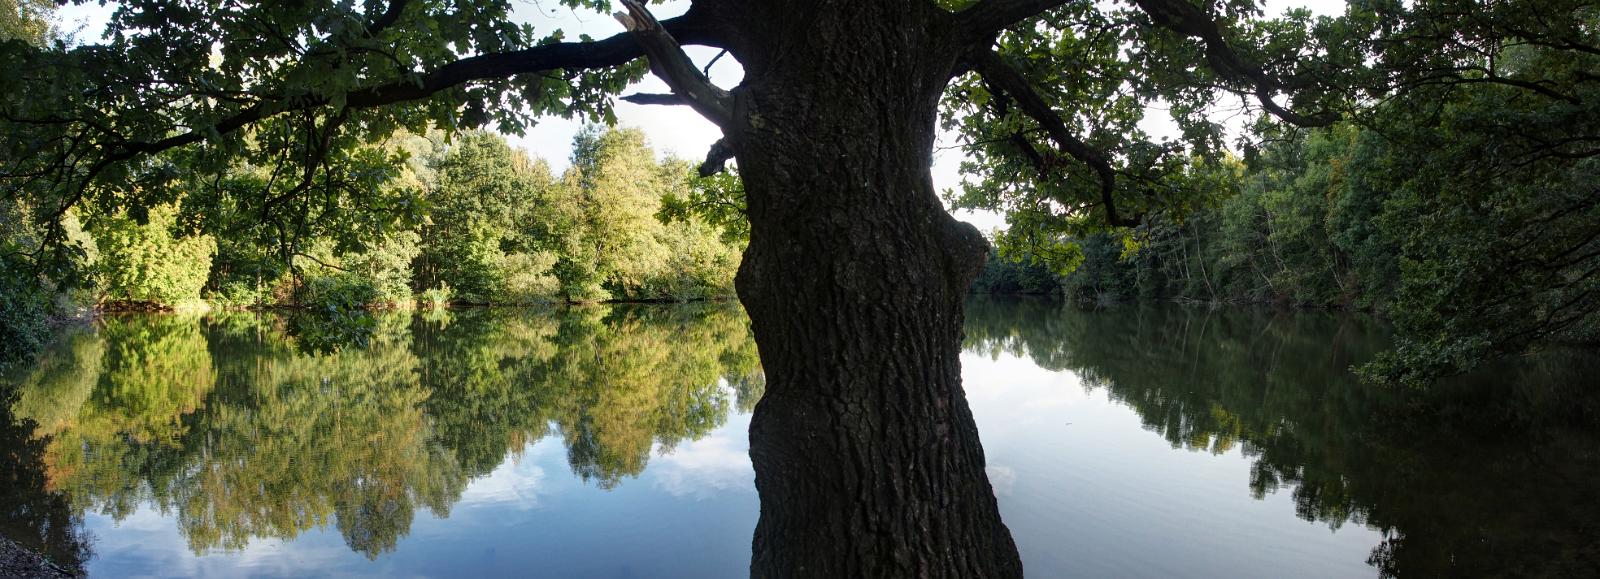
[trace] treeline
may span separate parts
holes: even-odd
[[[1377,381],[1417,384],[1550,342],[1595,343],[1600,331],[1600,156],[1591,147],[1600,119],[1578,106],[1553,105],[1518,86],[1460,83],[1427,90],[1436,98],[1385,104],[1357,112],[1333,126],[1305,131],[1267,124],[1255,129],[1266,147],[1215,162],[1196,161],[1189,170],[1200,181],[1219,185],[1193,205],[1169,204],[1143,216],[1140,225],[1028,245],[1004,234],[997,240],[1006,259],[994,259],[978,283],[978,291],[1042,291],[1095,302],[1146,299],[1350,308],[1379,312],[1396,324],[1396,346],[1362,371]],[[1570,55],[1523,49],[1508,65],[1529,76],[1552,76],[1575,65]],[[1563,87],[1579,98],[1600,100],[1600,82]]]
[[[210,305],[224,308],[302,306],[342,316],[363,308],[455,304],[517,304],[612,301],[686,301],[730,296],[745,237],[738,225],[714,225],[684,208],[687,201],[703,197],[695,187],[727,188],[728,176],[701,181],[688,161],[658,159],[639,130],[587,128],[575,137],[570,169],[557,176],[543,159],[533,159],[491,132],[400,134],[371,148],[373,169],[338,176],[349,183],[313,183],[314,188],[364,187],[366,207],[334,203],[268,219],[273,198],[262,199],[260,206],[244,206],[216,190],[245,187],[267,192],[296,177],[267,162],[234,166],[214,185],[175,181],[172,190],[151,193],[167,202],[108,213],[74,209],[64,215],[65,243],[50,244],[33,224],[48,207],[10,200],[0,210],[0,365],[36,350],[52,319],[94,307],[164,309]]]
[[[690,163],[674,160],[659,162],[638,130],[587,128],[575,138],[571,169],[557,176],[544,160],[530,158],[497,135],[481,132],[418,135],[403,133],[381,146],[406,160],[393,174],[372,181],[376,187],[411,190],[410,221],[367,240],[331,235],[298,237],[287,231],[264,239],[261,234],[200,233],[249,229],[253,224],[244,207],[211,207],[221,215],[195,216],[194,201],[175,193],[175,202],[137,214],[86,215],[75,239],[83,249],[78,265],[89,277],[91,292],[81,296],[91,303],[172,307],[203,301],[226,306],[395,306],[413,303],[510,304],[620,300],[691,300],[731,295],[732,277],[740,258],[740,241],[696,218],[660,218],[663,197],[687,197],[693,175]],[[242,167],[239,172],[260,172],[259,179],[285,178],[264,167]],[[233,227],[196,227],[193,220],[233,221]]]
[[[1325,307],[1384,311],[1397,297],[1401,248],[1411,227],[1406,204],[1388,202],[1396,189],[1384,181],[1388,171],[1381,160],[1382,139],[1348,123],[1331,128],[1294,134],[1263,151],[1252,165],[1230,162],[1222,170],[1230,172],[1235,188],[1215,203],[1181,216],[1159,213],[1134,230],[1102,233],[1070,240],[1077,252],[1069,274],[1055,276],[1039,259],[995,259],[978,282],[986,293],[1055,293],[1077,301],[1116,302],[1138,299],[1230,303],[1269,303],[1305,307]]]
[[[740,242],[722,237],[721,231],[696,219],[667,220],[658,217],[664,197],[685,196],[694,175],[690,163],[674,160],[659,163],[639,130],[590,128],[575,137],[571,168],[558,177],[547,164],[510,147],[502,137],[486,132],[467,132],[447,141],[441,134],[400,136],[391,146],[401,148],[409,156],[401,182],[411,181],[422,192],[416,225],[388,233],[380,242],[356,245],[332,238],[308,240],[287,263],[273,259],[275,249],[252,242],[220,242],[211,272],[198,294],[234,305],[335,304],[405,304],[419,298],[432,303],[511,304],[621,300],[691,300],[731,295],[732,278],[740,258]]]

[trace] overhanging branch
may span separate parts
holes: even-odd
[[[376,36],[384,30],[396,23],[406,7],[408,0],[390,0],[384,13],[367,26],[365,31],[367,36],[372,37]]]
[[[1136,226],[1143,220],[1139,217],[1126,218],[1119,215],[1114,200],[1116,172],[1108,158],[1102,153],[1075,136],[1061,118],[1035,90],[1025,77],[991,50],[984,50],[973,58],[972,69],[1016,102],[1022,112],[1039,123],[1062,151],[1090,167],[1099,178],[1101,202],[1106,209],[1108,223],[1115,226]]]
[[[1253,86],[1252,93],[1267,112],[1291,124],[1310,127],[1331,125],[1340,119],[1340,115],[1332,110],[1309,115],[1301,114],[1282,107],[1272,100],[1274,93],[1305,88],[1299,84],[1272,77],[1258,66],[1247,61],[1237,53],[1227,41],[1217,23],[1199,7],[1186,0],[1133,0],[1150,17],[1153,23],[1182,35],[1200,39],[1204,46],[1207,63],[1216,73],[1229,80]]]
[[[618,66],[645,55],[644,49],[627,34],[619,34],[599,41],[551,43],[522,50],[469,57],[452,62],[413,80],[402,80],[355,90],[345,94],[345,107],[352,109],[372,108],[396,103],[423,99],[445,90],[470,82],[559,69],[588,69]],[[202,141],[211,133],[226,134],[278,114],[327,106],[332,100],[327,94],[274,100],[249,107],[219,121],[211,127],[203,127],[155,141],[118,143],[112,146],[103,158],[107,163],[130,159],[141,154],[151,154]],[[718,45],[713,30],[692,12],[687,15],[658,23],[664,33],[669,31],[691,44]]]

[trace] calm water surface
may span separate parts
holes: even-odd
[[[330,349],[316,324],[271,314],[116,316],[67,336],[32,369],[9,378],[16,390],[0,407],[0,515],[0,533],[101,576],[388,576],[735,577],[746,575],[758,504],[746,450],[749,413],[764,388],[756,350],[737,306],[588,307],[561,311],[481,310],[379,315],[367,346]],[[1362,388],[1345,371],[1383,346],[1383,327],[1365,318],[1262,310],[1143,307],[1085,310],[1047,302],[979,300],[970,305],[964,372],[1001,508],[1031,576],[1351,577],[1503,574],[1573,576],[1594,574],[1600,562],[1600,406],[1596,357],[1571,353],[1518,360],[1427,395]]]

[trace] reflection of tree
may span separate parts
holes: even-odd
[[[188,428],[186,422],[201,406],[215,384],[215,370],[197,318],[181,316],[106,317],[97,333],[74,336],[66,342],[66,351],[56,350],[47,355],[70,367],[47,363],[25,379],[18,407],[19,415],[42,418],[40,434],[54,437],[46,456],[52,488],[69,493],[78,509],[90,508],[118,517],[129,515],[148,491],[126,473],[176,467],[172,461]]]
[[[452,451],[467,476],[485,476],[502,462],[508,450],[514,451],[546,435],[548,421],[541,409],[543,401],[539,393],[526,385],[527,368],[558,355],[552,339],[558,322],[552,315],[521,315],[485,309],[460,310],[447,317],[421,317],[413,323],[413,349],[420,361],[420,380],[431,393],[425,404],[441,444]]]
[[[1600,508],[1590,495],[1600,484],[1599,394],[1585,387],[1600,370],[1592,356],[1552,355],[1441,384],[1429,392],[1396,392],[1359,385],[1346,370],[1384,345],[1380,328],[1360,318],[1307,313],[1277,314],[1263,310],[1143,307],[1087,312],[1043,302],[977,302],[968,311],[969,350],[990,354],[1004,351],[1032,357],[1040,366],[1071,371],[1138,412],[1147,427],[1178,447],[1215,452],[1238,447],[1253,460],[1251,490],[1256,496],[1289,487],[1301,517],[1337,526],[1347,521],[1372,525],[1390,536],[1368,559],[1386,576],[1533,575],[1571,576],[1600,566]]]
[[[719,378],[732,385],[741,403],[759,398],[759,369],[744,317],[736,308],[717,306],[671,307],[596,307],[572,309],[544,317],[497,310],[459,312],[448,325],[420,322],[416,346],[425,361],[423,373],[434,394],[428,403],[442,435],[471,473],[484,473],[500,463],[506,451],[543,436],[551,424],[560,429],[574,472],[607,488],[642,470],[655,443],[668,450],[680,440],[700,437],[725,421],[729,403]]]
[[[749,366],[725,367],[725,359],[741,365],[752,359],[738,352],[754,348],[742,315],[733,309],[683,308],[617,308],[581,310],[564,317],[557,338],[563,353],[537,374],[536,387],[551,395],[551,417],[565,438],[573,471],[587,480],[594,478],[603,489],[615,486],[623,475],[636,475],[643,470],[654,442],[669,450],[682,440],[699,438],[723,423],[729,408],[728,393],[718,385],[719,377],[749,375]]]
[[[368,347],[309,357],[289,348],[264,349],[252,341],[238,342],[217,334],[215,343],[220,371],[219,384],[208,411],[196,418],[193,435],[183,442],[191,460],[201,463],[179,471],[166,486],[172,492],[157,499],[176,508],[192,547],[198,552],[211,547],[241,548],[253,537],[291,538],[312,527],[324,525],[333,514],[350,547],[371,557],[391,549],[408,530],[416,508],[425,507],[441,517],[459,496],[465,481],[449,452],[431,439],[430,423],[421,407],[428,394],[417,382],[418,362],[409,350],[403,324],[381,324]]]
[[[43,555],[50,561],[75,574],[82,574],[84,562],[91,556],[91,541],[82,528],[82,516],[72,508],[66,496],[49,488],[45,457],[49,439],[35,436],[35,424],[32,420],[16,418],[11,410],[17,396],[8,385],[0,382],[0,535]]]
[[[607,487],[642,470],[652,448],[702,436],[726,420],[731,389],[742,406],[760,396],[760,373],[743,313],[726,307],[632,308],[581,308],[557,313],[469,310],[442,316],[376,315],[367,345],[315,353],[296,346],[282,317],[236,314],[199,318],[136,316],[107,318],[98,331],[75,336],[50,353],[22,383],[20,399],[6,408],[45,424],[30,440],[43,451],[50,489],[66,490],[75,513],[92,508],[121,520],[145,501],[174,516],[193,550],[238,549],[257,537],[291,538],[308,529],[334,523],[352,549],[374,557],[395,547],[420,507],[444,517],[471,477],[486,475],[512,453],[558,428],[569,447],[574,471]]]

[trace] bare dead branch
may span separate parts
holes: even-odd
[[[719,126],[726,126],[733,120],[733,97],[729,92],[713,85],[685,54],[672,34],[637,0],[621,0],[628,12],[618,12],[613,15],[633,35],[648,57],[652,72],[666,82],[673,91],[699,113]]]
[[[620,100],[634,104],[645,105],[661,105],[665,106],[682,105],[687,105],[688,103],[676,94],[668,93],[635,93],[619,97]]]

